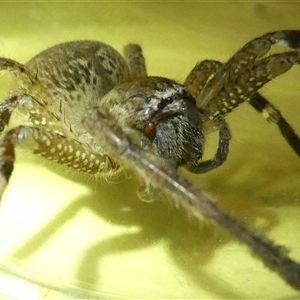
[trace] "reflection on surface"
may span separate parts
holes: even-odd
[[[175,209],[169,202],[141,203],[134,194],[138,182],[133,178],[119,178],[114,182],[95,182],[49,164],[20,152],[17,157],[15,170],[0,211],[0,254],[4,266],[10,266],[4,273],[21,273],[28,279],[45,286],[39,294],[48,299],[58,299],[63,296],[54,293],[52,288],[77,297],[89,292],[95,297],[119,296],[141,298],[198,298],[225,299],[292,297],[296,293],[254,259],[246,250],[220,230],[207,224],[199,225],[183,212]],[[299,4],[234,3],[75,3],[2,3],[1,17],[2,23],[0,54],[24,62],[39,51],[59,42],[77,39],[98,39],[113,45],[120,50],[127,42],[137,42],[143,45],[150,74],[168,76],[178,79],[184,78],[198,60],[207,58],[224,61],[245,42],[263,33],[280,28],[299,28]],[[230,156],[227,163],[216,171],[200,176],[183,173],[217,198],[221,207],[258,232],[263,233],[292,250],[292,255],[296,260],[300,243],[296,237],[299,227],[299,162],[275,128],[245,104],[227,118],[233,134]],[[299,69],[295,68],[287,74],[277,79],[262,91],[282,112],[299,133],[299,89],[295,79],[300,77]],[[207,143],[207,156],[214,151],[215,140],[212,136]],[[2,98],[6,92],[6,77],[1,77]]]

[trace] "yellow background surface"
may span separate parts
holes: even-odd
[[[97,297],[227,299],[298,299],[299,295],[250,255],[248,250],[222,230],[209,225],[202,226],[168,203],[157,202],[150,204],[140,202],[135,193],[138,184],[136,179],[123,177],[113,182],[95,180],[56,166],[19,149],[14,172],[1,204],[0,217],[0,261],[2,268],[0,279],[0,293],[20,299],[59,299],[63,297]],[[90,39],[101,40],[121,51],[124,45],[131,42],[139,43],[143,47],[149,74],[169,77],[181,81],[199,60],[208,59],[225,61],[246,42],[266,32],[283,29],[300,29],[300,4],[285,2],[220,2],[212,3],[167,2],[163,3],[109,2],[36,2],[8,3],[0,2],[0,55],[17,60],[24,63],[36,54],[52,45],[71,40]],[[198,176],[184,173],[190,180],[216,197],[221,208],[239,219],[250,228],[264,234],[291,250],[291,256],[300,262],[300,206],[300,161],[280,135],[276,127],[269,124],[246,103],[227,117],[233,134],[229,159],[225,165],[210,173]],[[300,132],[300,70],[296,67],[288,73],[276,79],[263,89],[263,94],[282,111],[287,120]],[[0,79],[0,97],[4,98],[8,90],[10,75],[5,73]],[[8,275],[18,273],[24,278],[42,284],[41,289]],[[214,136],[207,141],[207,157],[213,155],[216,141]]]

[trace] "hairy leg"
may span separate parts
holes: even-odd
[[[6,70],[11,71],[24,72],[24,65],[18,62],[11,59],[3,58],[1,56],[0,61],[0,70]]]
[[[20,126],[10,130],[3,135],[0,142],[0,199],[3,194],[13,170],[15,158],[15,147],[20,144],[27,144],[34,148],[33,152],[58,163],[89,174],[103,173],[103,176],[115,174],[119,170],[119,166],[106,155],[99,154],[86,147],[77,141],[66,137],[57,133],[50,132],[43,128],[24,126]]]
[[[219,68],[223,65],[222,63],[214,60],[205,60],[198,63],[189,74],[186,79],[184,83],[185,88],[189,91],[194,98],[197,99],[197,105],[198,107],[202,107],[201,99],[199,96],[206,85],[211,76],[215,74]]]
[[[260,113],[269,121],[275,123],[278,127],[282,135],[286,140],[291,147],[296,153],[300,157],[300,139],[292,128],[281,114],[279,110],[275,107],[265,98],[261,95],[257,93],[249,101],[250,105],[254,108]]]
[[[139,45],[135,44],[129,44],[124,48],[124,52],[125,60],[128,66],[129,66],[130,74],[131,79],[140,77],[144,77],[147,76],[147,73],[145,61],[144,57],[142,53],[142,49]]]
[[[280,31],[266,34],[249,42],[234,55],[227,63],[223,64],[217,61],[207,60],[197,64],[188,76],[185,82],[185,86],[196,99],[200,111],[207,119],[211,120],[211,125],[215,124],[221,116],[222,117],[229,113],[240,104],[247,101],[258,111],[262,113],[268,120],[276,124],[283,136],[299,157],[300,155],[300,140],[296,133],[277,109],[257,92],[259,89],[274,78],[288,71],[293,65],[300,64],[300,51],[293,51],[280,53],[264,57],[268,52],[272,45],[281,44],[296,49],[300,47],[300,31]],[[218,126],[208,126],[208,132],[218,130]]]
[[[275,272],[290,285],[300,291],[300,265],[290,259],[287,255],[287,251],[282,247],[276,245],[271,241],[264,237],[256,235],[250,231],[229,215],[220,210],[213,199],[197,187],[193,185],[167,166],[161,159],[151,153],[145,151],[137,145],[133,145],[121,128],[112,121],[107,112],[98,108],[89,111],[83,122],[88,131],[92,134],[106,151],[117,160],[135,170],[144,178],[156,187],[162,188],[167,193],[174,199],[174,203],[182,207],[197,218],[200,222],[204,219],[213,221],[237,238],[241,242],[248,246],[252,253],[262,261],[267,267]]]
[[[204,173],[209,171],[220,166],[221,165],[226,161],[229,150],[229,144],[231,136],[231,135],[229,127],[225,121],[226,120],[220,120],[219,127],[219,140],[218,147],[216,153],[212,159],[205,161],[201,161],[196,164],[187,164],[186,167],[189,171],[195,173],[199,174],[200,173]]]
[[[267,54],[273,45],[283,45],[296,49],[300,48],[300,31],[294,30],[286,31],[280,31],[268,33],[249,42],[233,55],[216,73],[210,80],[206,88],[202,90],[201,94],[199,96],[204,107],[214,98],[216,98],[224,86],[229,87],[231,86],[231,92],[234,94],[235,81],[244,77],[244,74],[252,69],[257,62]],[[251,87],[251,81],[244,81]],[[238,95],[240,89],[236,88]],[[252,83],[255,83],[255,77]]]

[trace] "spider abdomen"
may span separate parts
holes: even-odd
[[[108,45],[95,41],[75,41],[57,45],[42,52],[25,64],[23,73],[19,74],[20,85],[23,89],[22,93],[26,94],[32,99],[45,107],[46,110],[58,120],[64,124],[67,131],[71,129],[77,136],[81,136],[81,120],[86,110],[98,104],[106,93],[120,83],[129,79],[129,69],[123,57],[114,49]]]

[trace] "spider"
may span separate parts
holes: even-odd
[[[168,78],[148,76],[141,47],[135,44],[126,45],[123,57],[109,45],[96,41],[77,41],[60,44],[45,50],[24,65],[8,58],[0,58],[0,70],[10,70],[14,79],[9,95],[0,105],[0,129],[3,133],[0,142],[0,193],[2,197],[12,172],[15,159],[15,147],[20,144],[29,145],[33,152],[53,161],[83,172],[109,177],[129,168],[135,170],[140,176],[142,184],[137,193],[142,201],[151,201],[159,197],[170,197],[176,206],[182,207],[201,222],[206,219],[218,224],[250,248],[254,255],[291,286],[300,291],[300,265],[289,258],[285,249],[276,245],[265,237],[254,234],[235,219],[219,209],[213,198],[178,174],[178,168],[183,167],[194,173],[204,173],[220,166],[226,161],[231,135],[225,117],[241,103],[247,102],[271,122],[276,123],[282,135],[297,155],[300,156],[300,139],[275,107],[259,93],[259,89],[274,78],[286,72],[295,64],[300,62],[300,50],[287,51],[270,55],[269,50],[274,45],[283,45],[295,49],[300,49],[300,31],[284,30],[265,34],[249,42],[238,51],[225,64],[212,60],[205,60],[197,64],[182,84]],[[205,136],[213,131],[219,131],[219,143],[214,157],[206,161],[201,161]],[[6,129],[13,113],[18,110],[25,116],[18,126]]]

